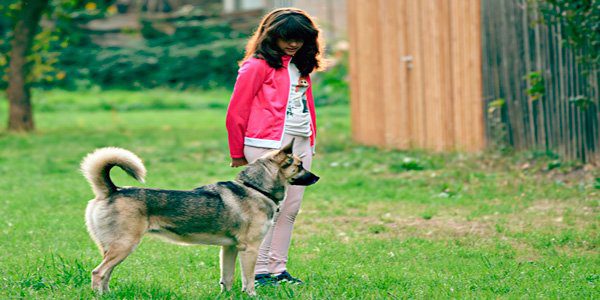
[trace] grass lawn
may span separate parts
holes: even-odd
[[[550,155],[533,153],[515,155],[483,154],[434,154],[421,151],[389,151],[356,145],[351,140],[348,106],[318,107],[319,137],[313,171],[323,179],[308,189],[295,228],[288,267],[291,273],[307,282],[305,286],[258,289],[258,299],[290,298],[303,299],[506,298],[554,298],[591,299],[600,297],[599,214],[598,169],[562,161]],[[84,226],[84,210],[93,193],[78,169],[81,158],[95,148],[105,146],[124,147],[138,154],[145,162],[148,172],[145,187],[184,189],[233,178],[238,170],[229,168],[224,118],[228,97],[227,91],[203,92],[173,92],[162,90],[135,92],[97,90],[88,92],[39,91],[34,94],[37,132],[30,134],[6,133],[7,103],[0,98],[0,291],[0,298],[91,298],[95,296],[90,287],[90,272],[102,259]],[[243,298],[238,268],[233,292],[220,295],[218,252],[217,246],[180,246],[169,244],[148,236],[131,256],[115,269],[111,284],[112,291],[100,298],[111,299],[153,298],[216,299]],[[117,185],[140,185],[117,168],[111,173]]]

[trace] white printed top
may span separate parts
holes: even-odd
[[[285,133],[298,136],[307,137],[311,136],[312,133],[310,123],[311,125],[311,118],[307,104],[306,92],[309,86],[307,78],[301,76],[299,71],[295,64],[291,63],[288,68],[290,77],[291,88],[288,100],[287,113],[286,111]]]

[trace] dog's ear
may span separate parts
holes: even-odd
[[[292,139],[292,141],[280,149],[279,150],[273,157],[273,158],[277,163],[281,163],[285,161],[289,154],[292,154],[294,139]]]
[[[294,141],[296,139],[292,139],[292,141],[288,144],[284,146],[284,147],[280,149],[280,151],[286,154],[292,154],[293,147]]]

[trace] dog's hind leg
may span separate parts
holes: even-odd
[[[110,244],[107,248],[108,249],[104,254],[103,262],[92,271],[92,288],[100,293],[109,291],[109,282],[111,274],[114,268],[126,258],[136,247],[140,240],[139,238],[134,240],[126,238],[121,241]]]
[[[256,295],[255,291],[254,282],[254,275],[255,265],[257,260],[258,254],[258,249],[260,245],[260,241],[251,244],[247,244],[244,250],[240,252],[240,262],[242,274],[242,291],[245,291],[248,295],[252,296]]]
[[[220,281],[222,291],[228,291],[232,288],[235,271],[235,267],[236,259],[238,252],[236,246],[222,246],[220,254],[221,280]]]

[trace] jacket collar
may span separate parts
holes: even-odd
[[[287,68],[289,64],[293,57],[289,55],[283,55],[281,59],[282,59],[282,63],[285,68]]]

